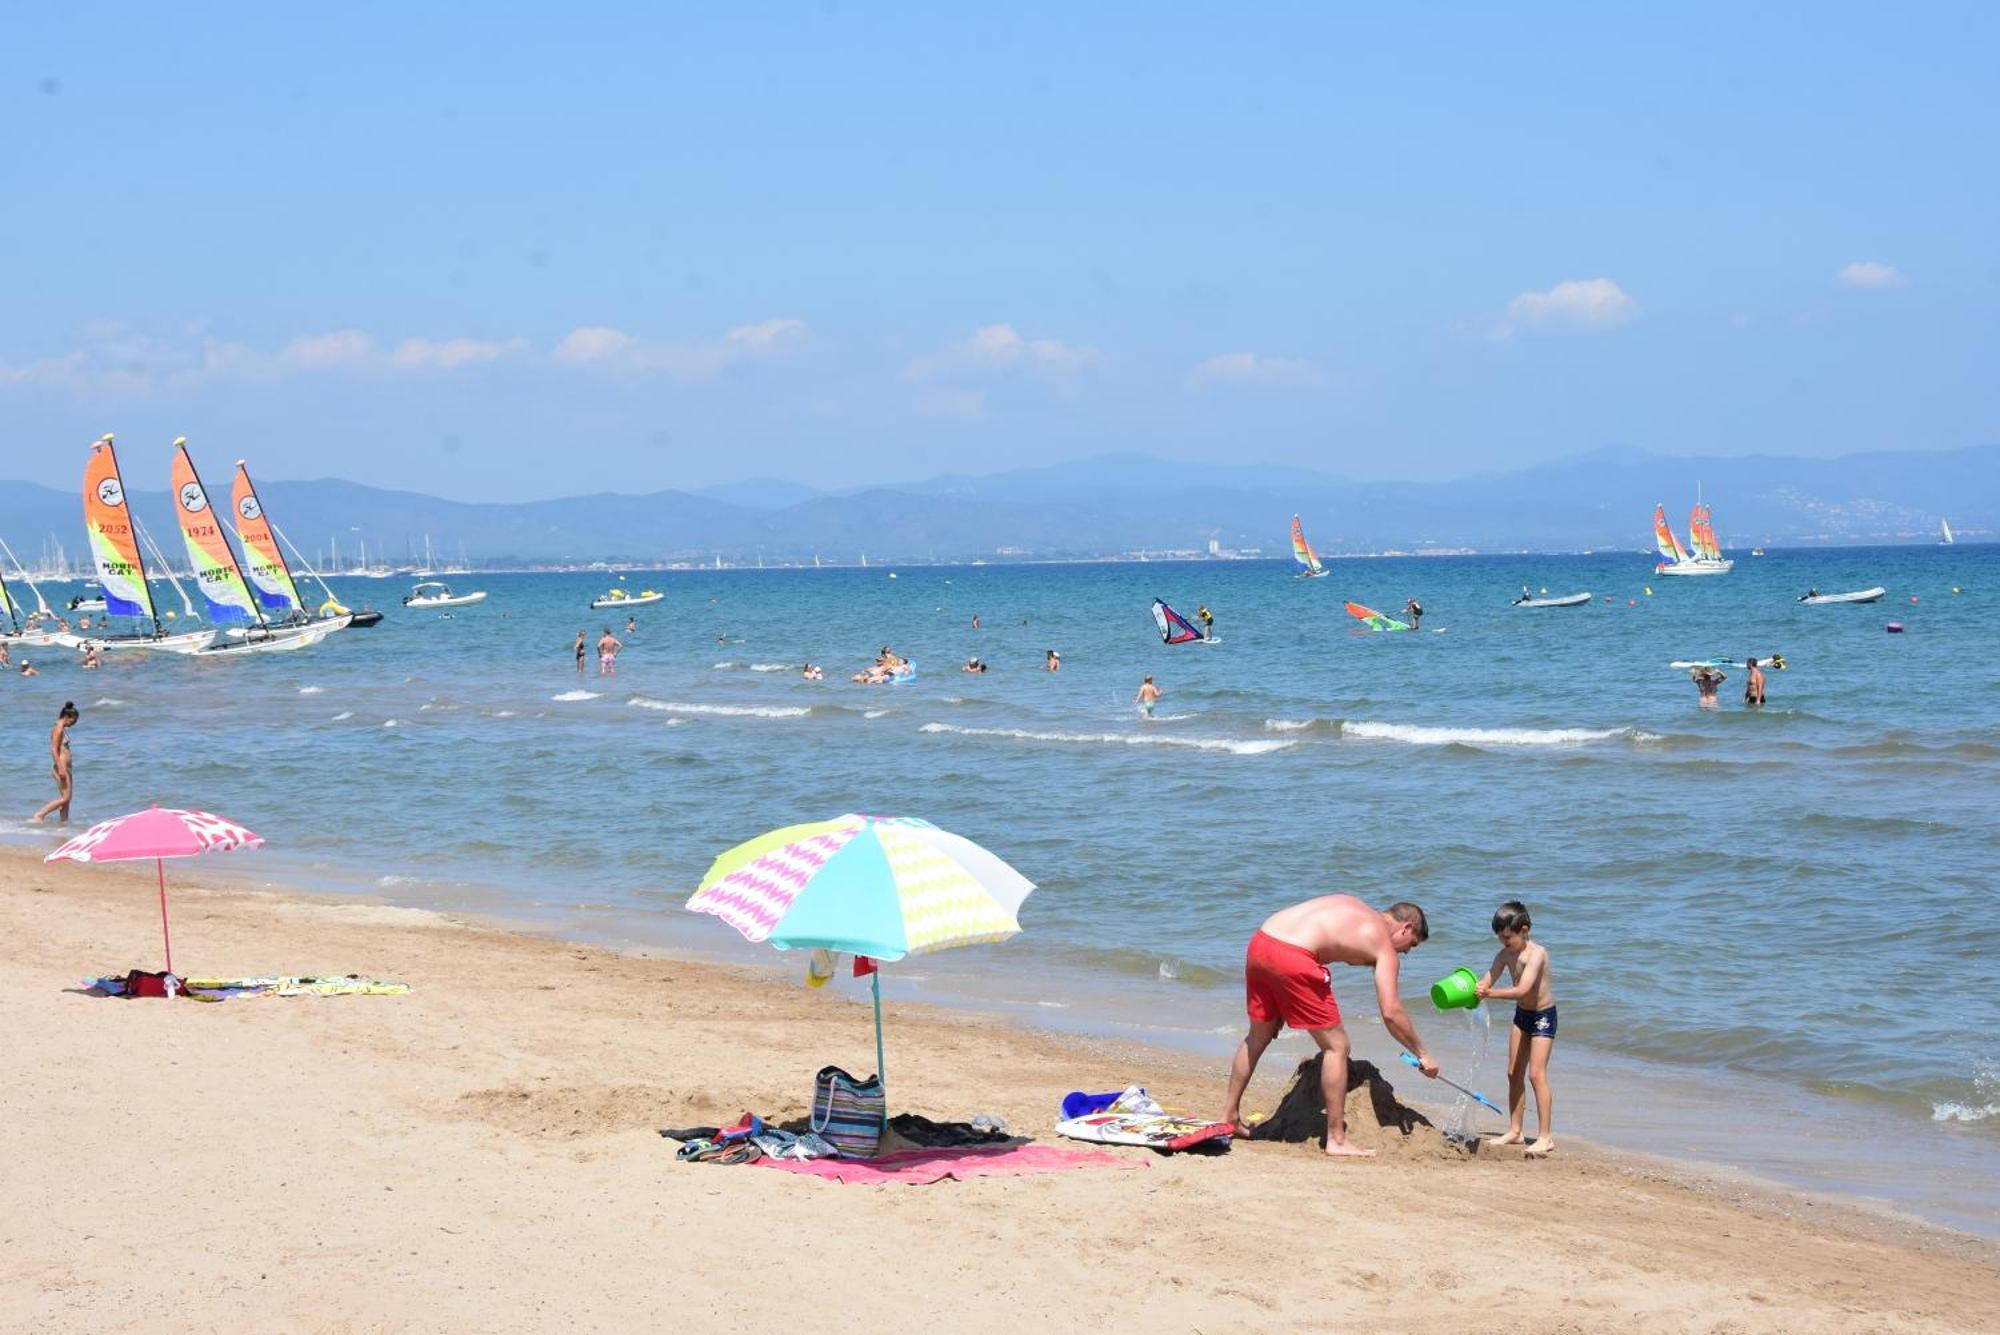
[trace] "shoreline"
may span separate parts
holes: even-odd
[[[1933,1129],[1899,1108],[1815,1096],[1784,1081],[1692,1067],[1665,1069],[1571,1040],[1558,1083],[1561,1140],[1645,1160],[1678,1172],[1825,1204],[1834,1203],[2000,1242],[2000,1206],[1962,1193],[1967,1182],[1988,1182],[2000,1151],[1967,1130]],[[259,851],[257,857],[202,865],[200,883],[220,892],[306,897],[334,905],[375,905],[617,954],[739,972],[777,988],[788,985],[791,960],[701,919],[626,903],[573,903],[529,898],[530,887],[432,876],[381,878],[308,862],[299,855]],[[1231,982],[1132,1000],[1126,995],[1146,980],[1121,978],[1111,987],[1093,985],[1086,970],[1064,969],[1054,983],[1073,990],[1063,1002],[1022,998],[1022,974],[983,951],[943,953],[883,972],[884,1002],[926,1006],[984,1022],[999,1021],[1059,1043],[1116,1044],[1216,1073],[1216,1104],[1241,1025]],[[1504,1019],[1493,1020],[1491,1047],[1468,1076],[1450,1015],[1431,1012],[1415,994],[1405,999],[1428,1037],[1445,1042],[1456,1067],[1448,1073],[1499,1100],[1504,1096]],[[1397,1052],[1369,1003],[1350,1018],[1355,1055],[1393,1069]],[[1463,1100],[1404,1082],[1398,1093],[1441,1124]],[[1302,1035],[1286,1030],[1263,1063],[1288,1069],[1312,1050]],[[0,865],[34,846],[17,834],[0,836]],[[842,977],[825,994],[861,1003],[866,994]],[[1481,1133],[1497,1129],[1496,1119],[1472,1106],[1467,1129]],[[1858,1160],[1848,1150],[1861,1142],[1877,1148]],[[1964,1139],[1911,1144],[1926,1134]],[[1582,1138],[1569,1129],[1581,1124],[1594,1129]]]
[[[528,1329],[558,1321],[612,1327],[703,1312],[708,1326],[743,1325],[818,1302],[864,1271],[883,1328],[933,1327],[942,1288],[967,1329],[1017,1329],[1023,1314],[1062,1328],[1147,1313],[1214,1328],[1324,1323],[1330,1284],[1346,1316],[1388,1331],[1436,1326],[1476,1307],[1538,1327],[1554,1319],[1680,1330],[1692,1311],[1737,1329],[1980,1328],[2000,1299],[2000,1245],[1859,1203],[1824,1200],[1565,1138],[1555,1160],[1531,1163],[1503,1150],[1463,1157],[1423,1130],[1366,1164],[1323,1164],[1308,1146],[1240,1143],[1224,1157],[1136,1155],[1146,1170],[869,1189],[676,1162],[658,1127],[731,1118],[745,1107],[779,1119],[802,1113],[818,1064],[873,1069],[866,1008],[783,982],[778,970],[587,946],[434,912],[280,889],[216,889],[208,865],[179,862],[170,881],[178,963],[195,973],[354,972],[411,983],[409,996],[273,999],[165,1007],[96,998],[74,990],[85,972],[159,964],[150,872],[51,866],[12,850],[0,855],[1,992],[16,1022],[0,1104],[17,1133],[18,1209],[7,1216],[0,1296],[34,1328],[104,1330],[156,1309],[285,1328]],[[1051,1034],[999,1018],[896,999],[887,1008],[892,1109],[958,1120],[989,1111],[1045,1144],[1061,1092],[1141,1080],[1167,1104],[1205,1113],[1219,1096],[1223,1063],[1133,1042]],[[1292,1064],[1272,1054],[1248,1104],[1272,1107]],[[1507,1259],[1523,1249],[1564,1259],[1529,1287]],[[1279,1262],[1267,1241],[1284,1236],[1304,1250]]]

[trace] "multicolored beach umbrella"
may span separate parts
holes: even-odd
[[[99,823],[68,841],[44,859],[46,863],[64,860],[82,863],[135,860],[156,860],[167,973],[172,971],[171,950],[163,860],[261,846],[264,840],[246,828],[210,812],[155,807]]]
[[[1003,940],[1019,932],[1018,910],[1035,886],[1000,858],[968,840],[916,818],[848,814],[832,820],[787,826],[741,844],[718,856],[686,907],[722,918],[752,942],[768,941],[779,949],[821,949],[888,961],[964,945]],[[879,972],[872,975],[879,1076],[883,1072]]]

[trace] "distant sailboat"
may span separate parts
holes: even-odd
[[[1947,520],[1940,518],[1940,534],[1939,541],[1940,545],[1955,545],[1955,539]]]
[[[1665,519],[1664,505],[1656,505],[1654,521],[1656,548],[1661,559],[1656,566],[1656,573],[1663,575],[1690,576],[1723,574],[1733,569],[1733,562],[1724,556],[1714,533],[1709,509],[1698,499],[1691,516],[1689,530],[1692,552],[1682,546]]]
[[[139,534],[128,508],[112,436],[107,434],[92,445],[84,476],[83,491],[86,530],[99,583],[104,595],[107,623],[110,616],[133,618],[150,624],[150,629],[116,635],[70,632],[58,633],[56,642],[78,648],[86,639],[105,650],[132,648],[194,654],[213,638],[215,631],[206,627],[190,632],[168,634],[155,607],[141,551]]]
[[[1327,574],[1315,552],[1303,534],[1300,517],[1295,514],[1291,526],[1291,538],[1295,560],[1299,567],[1295,578],[1305,579],[1323,576]]]

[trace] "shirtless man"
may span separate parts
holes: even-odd
[[[606,625],[597,643],[599,662],[599,676],[615,675],[615,659],[622,645]]]
[[[1146,717],[1152,717],[1154,709],[1162,694],[1151,675],[1146,675],[1135,697],[1135,702]]]
[[[1382,1023],[1391,1035],[1418,1058],[1424,1075],[1435,1078],[1440,1068],[1426,1050],[1398,999],[1399,957],[1428,938],[1427,920],[1421,908],[1405,900],[1379,911],[1350,895],[1327,895],[1281,910],[1268,918],[1251,940],[1246,955],[1246,1003],[1250,1027],[1233,1060],[1223,1121],[1240,1127],[1240,1100],[1264,1051],[1285,1025],[1307,1030],[1323,1053],[1322,1088],[1327,1110],[1326,1154],[1341,1157],[1365,1157],[1375,1153],[1346,1143],[1344,1109],[1347,1091],[1349,1043],[1325,966],[1336,962],[1373,969]]]
[[[1745,660],[1745,667],[1747,674],[1744,701],[1747,707],[1762,707],[1765,703],[1765,677],[1755,658],[1751,657]]]

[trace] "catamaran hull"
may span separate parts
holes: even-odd
[[[484,601],[487,595],[483,590],[463,595],[453,595],[440,598],[404,598],[404,606],[414,609],[437,608],[470,605]]]
[[[1305,579],[1322,578],[1331,573],[1323,568],[1316,570],[1302,570],[1295,575],[1294,579]]]
[[[232,657],[261,652],[287,652],[317,644],[336,631],[344,628],[353,620],[350,613],[298,625],[287,625],[251,630],[239,636],[218,635],[213,643],[199,651],[203,657]]]
[[[1655,574],[1665,576],[1701,576],[1726,574],[1733,569],[1733,560],[1724,559],[1720,561],[1688,561],[1657,565]]]
[[[136,650],[188,654],[200,652],[218,634],[212,627],[196,631],[157,636],[126,636],[104,637],[73,632],[59,632],[52,637],[53,642],[73,649],[80,648],[87,642],[95,646],[102,652]]]
[[[1554,598],[1517,600],[1513,606],[1525,608],[1555,608],[1588,605],[1593,597],[1589,591],[1577,594]]]

